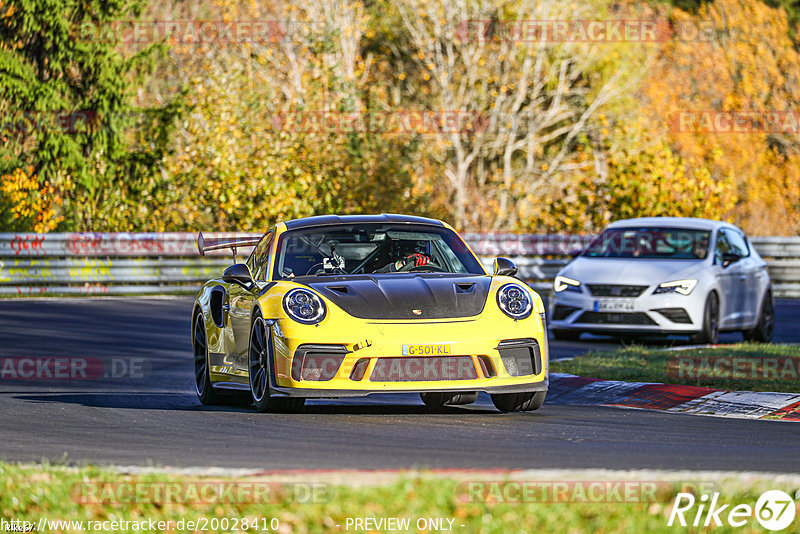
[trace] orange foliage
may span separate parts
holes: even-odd
[[[749,232],[757,235],[794,234],[800,232],[800,148],[797,135],[759,131],[728,133],[701,131],[682,132],[675,129],[674,116],[680,112],[796,111],[800,96],[800,56],[789,36],[786,14],[783,10],[770,8],[759,0],[718,0],[705,5],[695,16],[676,9],[672,15],[676,36],[665,43],[651,74],[643,85],[644,113],[651,129],[665,131],[670,123],[673,128],[668,135],[674,150],[693,167],[708,167],[717,181],[733,175],[740,200],[733,211],[733,218]]]
[[[0,176],[0,193],[4,198],[7,211],[12,219],[11,226],[17,226],[14,223],[26,220],[32,224],[31,229],[35,232],[47,232],[53,230],[63,218],[56,213],[61,204],[61,199],[55,194],[54,189],[49,182],[39,183],[32,166],[25,169],[16,169],[13,173]]]

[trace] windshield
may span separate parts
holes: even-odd
[[[361,223],[363,224],[334,225],[287,231],[280,236],[276,251],[274,279],[285,279],[303,276],[348,275],[407,272],[428,272],[474,274],[485,274],[480,264],[456,233],[446,228],[424,225]]]
[[[582,254],[586,257],[652,259],[684,259],[697,260],[706,258],[708,253],[710,238],[710,231],[689,229],[671,228],[621,228],[606,230],[592,241]]]

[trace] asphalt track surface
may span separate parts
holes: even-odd
[[[0,300],[0,357],[82,357],[107,363],[113,358],[138,365],[133,377],[100,377],[89,380],[0,379],[0,458],[11,461],[64,461],[74,463],[192,467],[245,467],[269,470],[341,468],[566,468],[665,469],[800,472],[800,426],[794,423],[729,419],[618,408],[546,404],[534,413],[500,414],[483,394],[476,405],[432,411],[421,404],[417,395],[383,395],[361,399],[312,401],[301,414],[258,414],[243,406],[202,407],[195,397],[189,339],[189,316],[193,299],[108,298],[104,299]],[[778,299],[776,343],[800,343],[800,301]],[[578,355],[590,350],[615,348],[618,342],[595,338],[578,342],[552,344],[553,359]],[[724,335],[723,341],[738,341],[739,334]]]

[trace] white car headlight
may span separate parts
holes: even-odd
[[[680,280],[662,283],[654,292],[654,294],[670,293],[675,292],[684,295],[689,295],[696,286],[698,281],[694,279],[688,279],[684,280]]]
[[[497,293],[497,303],[500,309],[508,316],[516,320],[527,318],[532,313],[532,300],[528,292],[518,284],[510,283],[501,287]]]
[[[576,280],[562,276],[556,276],[554,282],[554,292],[573,291],[580,292],[580,282]]]
[[[326,308],[323,302],[317,295],[310,291],[302,288],[296,288],[289,291],[285,296],[283,300],[283,307],[287,314],[295,321],[305,324],[315,324],[321,321],[325,316],[326,312]]]

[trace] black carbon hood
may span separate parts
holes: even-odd
[[[299,279],[295,281],[306,285],[332,301],[350,315],[358,318],[388,320],[459,318],[474,316],[480,314],[485,306],[491,282],[491,276],[478,276],[406,273],[391,273],[393,274],[339,277],[321,280],[316,278],[307,281]]]

